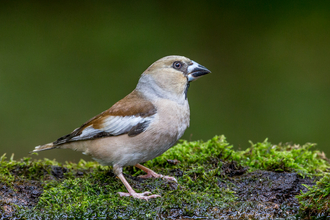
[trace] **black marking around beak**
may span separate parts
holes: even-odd
[[[198,66],[194,68],[190,74],[195,78],[205,75],[211,72],[210,70],[209,70],[205,67],[199,64],[198,65]]]
[[[188,67],[188,73],[187,78],[189,82],[193,81],[204,75],[205,75],[211,72],[210,70],[209,70],[205,67],[193,61],[192,60],[192,64],[189,66]]]

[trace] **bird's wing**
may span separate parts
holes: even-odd
[[[139,92],[134,91],[118,102],[109,109],[96,116],[88,121],[80,127],[76,129],[71,133],[60,138],[52,143],[55,145],[59,145],[70,142],[76,141],[87,140],[111,136],[116,136],[124,134],[128,134],[128,136],[135,136],[145,131],[153,119],[157,111],[154,105],[150,102],[146,100],[141,98]]]

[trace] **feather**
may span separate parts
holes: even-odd
[[[109,109],[96,116],[88,121],[80,127],[76,129],[71,133],[60,138],[54,142],[53,141],[54,146],[64,144],[69,142],[87,140],[105,137],[122,135],[125,134],[131,134],[128,136],[135,136],[141,133],[146,130],[150,123],[154,118],[157,111],[154,105],[150,102],[142,98],[140,93],[135,90],[124,98],[115,104]]]
[[[57,147],[52,143],[48,143],[48,144],[36,146],[34,150],[31,152],[29,153],[37,152],[47,150],[49,150]]]
[[[75,141],[92,139],[108,136],[115,136],[123,134],[127,134],[132,128],[134,128],[139,124],[145,124],[145,123],[149,124],[153,118],[152,116],[150,117],[143,118],[138,116],[139,117],[133,116],[110,116],[106,118],[105,117],[104,122],[102,128],[96,129],[91,125],[82,130],[81,134],[78,135],[71,138],[71,141]],[[140,133],[144,131],[146,128],[145,126],[145,129],[139,129]]]

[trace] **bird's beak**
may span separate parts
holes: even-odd
[[[191,62],[193,63],[189,65],[187,71],[188,69],[188,76],[187,74],[188,82],[189,82],[193,81],[202,76],[211,72],[211,71],[206,68],[203,66],[199,64],[194,61]]]

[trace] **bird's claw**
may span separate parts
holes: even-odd
[[[162,176],[163,179],[166,179],[170,181],[174,181],[174,182],[178,183],[175,177],[167,176]]]
[[[162,197],[159,195],[154,195],[146,196],[152,193],[148,191],[145,192],[141,193],[135,193],[137,192],[131,193],[118,192],[119,195],[122,196],[132,196],[133,198],[142,199],[146,200],[147,201],[152,198]]]
[[[176,178],[169,176],[164,176],[160,174],[153,174],[149,173],[145,175],[140,175],[137,177],[141,178],[145,178],[143,179],[150,178],[160,178],[165,179],[171,181],[173,181],[177,183],[177,182]]]

